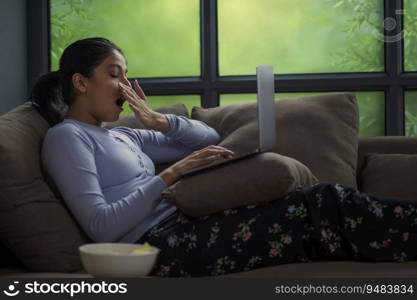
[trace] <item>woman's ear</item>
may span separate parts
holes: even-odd
[[[74,73],[72,77],[72,83],[76,91],[77,92],[82,93],[86,93],[88,84],[87,85],[87,80],[82,74],[78,73]]]

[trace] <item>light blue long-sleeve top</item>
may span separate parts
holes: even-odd
[[[149,229],[174,212],[177,208],[162,199],[161,194],[167,186],[160,176],[155,175],[155,164],[174,162],[188,155],[194,151],[219,142],[220,137],[214,129],[199,121],[168,114],[166,116],[171,129],[166,133],[152,130],[132,129],[125,127],[107,129],[74,120],[68,119],[48,130],[42,146],[42,164],[49,180],[61,194],[66,204],[87,235],[95,242],[135,242]]]

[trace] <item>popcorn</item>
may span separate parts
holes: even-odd
[[[144,245],[140,247],[135,249],[128,253],[124,253],[116,251],[109,250],[109,251],[104,252],[104,254],[109,255],[137,255],[146,254],[152,252],[154,249],[154,247],[153,247],[146,242],[145,243]]]
[[[144,254],[149,253],[153,251],[153,247],[151,246],[146,242],[145,243],[141,248],[139,248],[135,249],[130,252],[131,256],[132,255]]]

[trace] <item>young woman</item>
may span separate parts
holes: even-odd
[[[131,85],[127,79],[127,67],[123,52],[114,44],[104,38],[90,38],[75,42],[66,48],[60,60],[59,70],[42,76],[32,90],[32,101],[41,113],[54,125],[47,133],[42,146],[42,163],[51,184],[61,193],[66,204],[87,235],[95,242],[148,242],[162,250],[150,275],[163,276],[209,276],[241,271],[290,262],[323,259],[341,259],[392,260],[401,261],[415,258],[417,253],[416,229],[417,225],[417,206],[411,201],[376,198],[336,184],[320,184],[313,187],[298,189],[283,198],[259,206],[244,206],[199,218],[188,217],[160,197],[165,188],[179,180],[184,172],[190,169],[233,154],[230,150],[216,145],[220,138],[216,131],[201,122],[173,115],[162,115],[149,108],[145,95],[137,82]],[[101,127],[101,123],[118,120],[124,101],[128,102],[136,117],[146,126],[148,130],[138,130],[122,127],[109,130]],[[177,162],[156,176],[154,164]]]

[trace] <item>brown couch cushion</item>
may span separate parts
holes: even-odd
[[[125,116],[114,122],[104,122],[101,126],[109,129],[120,126],[128,127],[133,128],[144,129],[146,128],[142,122],[136,118],[134,114],[130,114],[132,115]],[[154,110],[161,113],[168,114],[176,114],[174,115],[189,117],[189,113],[187,108],[184,104],[179,103],[169,106],[162,106],[155,109]]]
[[[356,187],[357,140],[358,126],[358,110],[355,96],[350,94],[325,94],[291,99],[287,99],[276,101],[277,129],[277,144],[273,151],[280,154],[291,157],[305,164],[321,182],[333,182],[348,186]],[[217,130],[222,137],[221,145],[238,153],[256,148],[258,140],[256,109],[256,103],[242,103],[207,109],[193,107],[192,118],[203,121]]]
[[[417,200],[417,186],[416,182],[417,174],[417,155],[407,154],[377,154],[373,153],[367,155],[365,165],[360,176],[361,180],[360,184],[362,192],[375,195],[382,196]]]
[[[180,181],[166,189],[163,193],[166,200],[181,209],[185,214],[195,217],[207,215],[219,211],[244,205],[254,204],[273,200],[283,196],[291,191],[296,187],[314,184],[317,180],[307,167],[294,159],[273,153],[267,152],[222,166],[184,177]]]
[[[78,246],[85,241],[84,236],[69,214],[60,199],[55,197],[44,180],[41,170],[39,155],[42,139],[50,125],[40,116],[30,103],[25,103],[12,111],[0,117],[0,178],[0,239],[15,256],[29,269],[33,271],[48,271],[67,272],[82,269],[81,263],[78,252]]]

